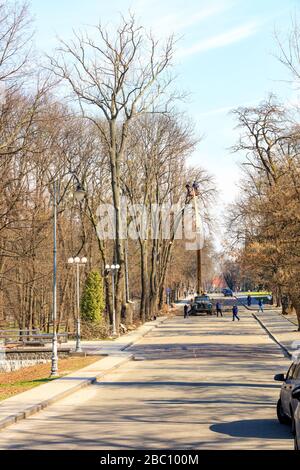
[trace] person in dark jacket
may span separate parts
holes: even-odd
[[[250,293],[247,298],[247,303],[248,307],[250,307],[252,303],[252,299],[250,295]]]
[[[216,307],[216,314],[218,318],[219,314],[220,314],[221,317],[223,317],[222,308],[222,306],[220,302],[218,301],[217,300]]]
[[[234,305],[232,309],[233,316],[233,320],[234,322],[236,318],[239,322],[240,320],[240,319],[238,315],[238,306],[236,305]]]
[[[186,303],[184,306],[184,318],[187,318],[188,316],[189,311],[189,307]]]
[[[258,304],[258,312],[264,313],[263,307],[263,303],[262,299],[259,299]]]

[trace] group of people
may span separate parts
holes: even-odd
[[[220,301],[217,301],[216,306],[216,313],[217,317],[223,317],[223,313],[222,306]],[[237,320],[240,321],[240,319],[238,315],[238,306],[236,305],[235,304],[232,308],[233,320],[232,318],[233,321]],[[192,307],[191,304],[185,304],[184,307],[184,318],[188,318],[189,316],[190,311]]]
[[[239,316],[238,315],[238,307],[235,303],[232,308],[233,320],[234,321],[235,319],[240,320]],[[216,307],[216,312],[218,318],[219,314],[222,318],[223,317],[222,306],[220,302],[218,301],[217,300]],[[264,313],[263,305],[263,301],[264,300],[260,299],[258,301],[258,312]],[[247,301],[249,307],[251,305],[251,301],[249,302],[249,296],[250,298],[251,300],[251,295],[250,297],[249,295]]]
[[[238,307],[235,303],[232,308],[232,321],[238,320],[239,322],[240,320],[240,319],[238,315]],[[223,317],[223,314],[222,305],[220,301],[217,301],[216,306],[216,313],[217,317]]]
[[[240,318],[238,314],[238,307],[235,303],[232,307],[232,321],[236,320],[240,321]],[[217,317],[223,317],[223,309],[222,305],[220,301],[217,301],[216,304],[215,309],[216,307],[216,313]],[[187,318],[191,309],[191,304],[185,304],[184,307],[184,318]],[[262,312],[264,312],[262,299],[259,299],[258,304],[258,312],[264,313]],[[251,301],[249,305],[249,296],[251,300],[251,298],[249,295],[247,299],[248,306],[251,306]]]
[[[258,312],[264,313],[263,305],[263,301],[264,300],[260,299],[258,301]],[[249,294],[247,298],[247,305],[249,308],[252,304],[252,298],[250,294]]]

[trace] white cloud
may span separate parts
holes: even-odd
[[[190,10],[179,10],[167,15],[163,16],[155,22],[154,29],[161,33],[165,30],[167,34],[173,33],[177,33],[199,23],[200,22],[210,17],[215,16],[221,13],[230,7],[229,3],[220,2],[202,9],[198,11]]]
[[[215,16],[232,7],[236,0],[218,0],[211,3],[208,7],[206,2],[196,2],[189,0],[178,0],[177,2],[173,0],[164,0],[164,2],[156,0],[137,0],[132,4],[132,8],[143,21],[143,24],[151,28],[156,35],[163,36],[168,36],[173,33],[177,33],[195,25],[208,18]],[[198,7],[203,4],[202,8]]]
[[[254,106],[261,101],[257,98],[256,100],[246,101],[247,102],[236,103],[230,106],[226,106],[213,109],[197,113],[197,117],[200,118],[219,115],[220,114],[227,114],[231,112],[233,110],[237,108],[242,107]]]
[[[191,46],[179,49],[177,53],[177,58],[182,58],[209,50],[226,46],[240,41],[256,33],[258,29],[258,22],[250,22],[236,28],[234,28],[224,33],[213,36],[214,37],[207,38],[195,43]]]
[[[220,114],[226,114],[230,112],[231,110],[235,108],[235,106],[225,106],[227,107],[222,107],[206,111],[207,112],[202,112],[197,115],[200,117],[205,117],[212,116]]]

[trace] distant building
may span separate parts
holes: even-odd
[[[223,276],[221,275],[214,277],[212,281],[212,285],[213,289],[222,289],[227,287],[227,285],[225,281]]]

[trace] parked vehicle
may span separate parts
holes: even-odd
[[[195,295],[194,302],[209,301],[211,300],[209,296],[205,294],[196,296]]]
[[[277,403],[277,415],[278,419],[281,424],[289,424],[293,423],[294,415],[298,402],[293,396],[292,393],[295,388],[296,387],[300,386],[300,360],[298,359],[297,361],[293,362],[288,370],[287,374],[278,374],[274,376],[274,380],[278,381],[283,382],[282,385],[279,399]]]
[[[208,314],[212,315],[213,313],[213,305],[209,296],[205,295],[200,295],[202,296],[196,296],[190,310],[189,314],[191,315]]]
[[[226,289],[222,289],[224,290],[222,291],[225,297],[232,297],[233,295],[233,291],[231,289],[227,288],[224,288]]]
[[[294,440],[294,446],[295,450],[300,450],[300,386],[298,386],[293,389],[292,396],[292,398],[298,402],[298,404],[296,407],[294,414],[293,426]]]

